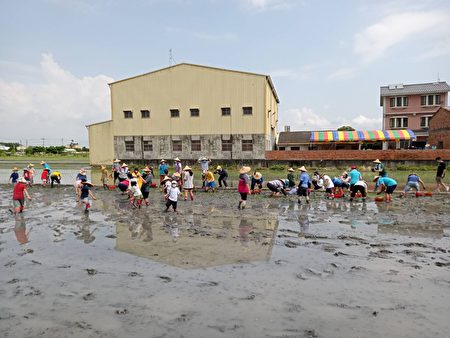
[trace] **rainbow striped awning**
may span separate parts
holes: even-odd
[[[311,133],[310,142],[347,142],[370,141],[390,141],[407,140],[411,140],[415,139],[415,135],[413,131],[409,129],[405,130],[381,130],[359,131],[315,131]]]

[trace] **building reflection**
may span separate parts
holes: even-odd
[[[246,215],[227,216],[198,216],[188,210],[183,214],[169,213],[159,218],[143,217],[142,222],[134,226],[120,222],[116,223],[116,249],[125,252],[182,268],[196,268],[216,266],[237,263],[245,263],[257,261],[264,261],[270,258],[274,236],[278,227],[278,215],[274,213],[264,218]]]

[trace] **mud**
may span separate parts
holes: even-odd
[[[265,193],[249,197],[248,209],[237,211],[237,192],[198,193],[194,202],[179,201],[179,213],[163,213],[164,206],[160,191],[151,190],[151,206],[131,210],[127,198],[116,191],[93,190],[98,199],[88,214],[76,205],[72,186],[52,188],[33,187],[30,191],[33,198],[23,214],[15,217],[9,213],[11,186],[0,185],[0,336],[7,337],[447,337],[450,331],[450,196],[444,194],[431,197],[396,199],[390,204],[369,202],[351,203],[343,199],[326,200],[319,194],[314,196],[310,205],[298,205],[294,197],[269,198]]]

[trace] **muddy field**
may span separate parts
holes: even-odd
[[[294,197],[269,198],[267,194],[250,196],[247,210],[237,211],[238,195],[234,190],[197,194],[194,202],[179,201],[179,213],[165,213],[161,193],[155,189],[151,192],[151,206],[136,210],[130,208],[126,197],[115,191],[93,190],[98,199],[88,215],[76,204],[73,189],[69,186],[50,188],[33,187],[30,191],[33,198],[22,215],[15,217],[9,213],[11,186],[1,185],[0,234],[0,337],[450,337],[450,195],[416,198],[394,199],[392,203],[356,202],[352,204],[344,199],[326,200],[319,193],[314,196],[310,205],[298,205]]]

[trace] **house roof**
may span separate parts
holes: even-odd
[[[109,83],[111,85],[121,82],[144,76],[158,72],[178,67],[183,66],[187,66],[203,68],[222,71],[239,73],[244,74],[257,76],[261,76],[265,77],[268,82],[270,87],[277,102],[280,103],[279,98],[276,91],[272,81],[269,75],[267,75],[256,73],[241,71],[227,69],[208,66],[194,64],[186,63],[182,63],[167,67],[146,73],[119,80]]]
[[[294,131],[292,132],[280,132],[279,134],[277,146],[285,146],[303,144],[309,144],[310,142],[311,131]]]
[[[380,97],[389,96],[408,95],[423,94],[427,94],[446,93],[450,91],[450,86],[445,82],[436,82],[432,83],[412,84],[407,85],[397,84],[380,87]]]

